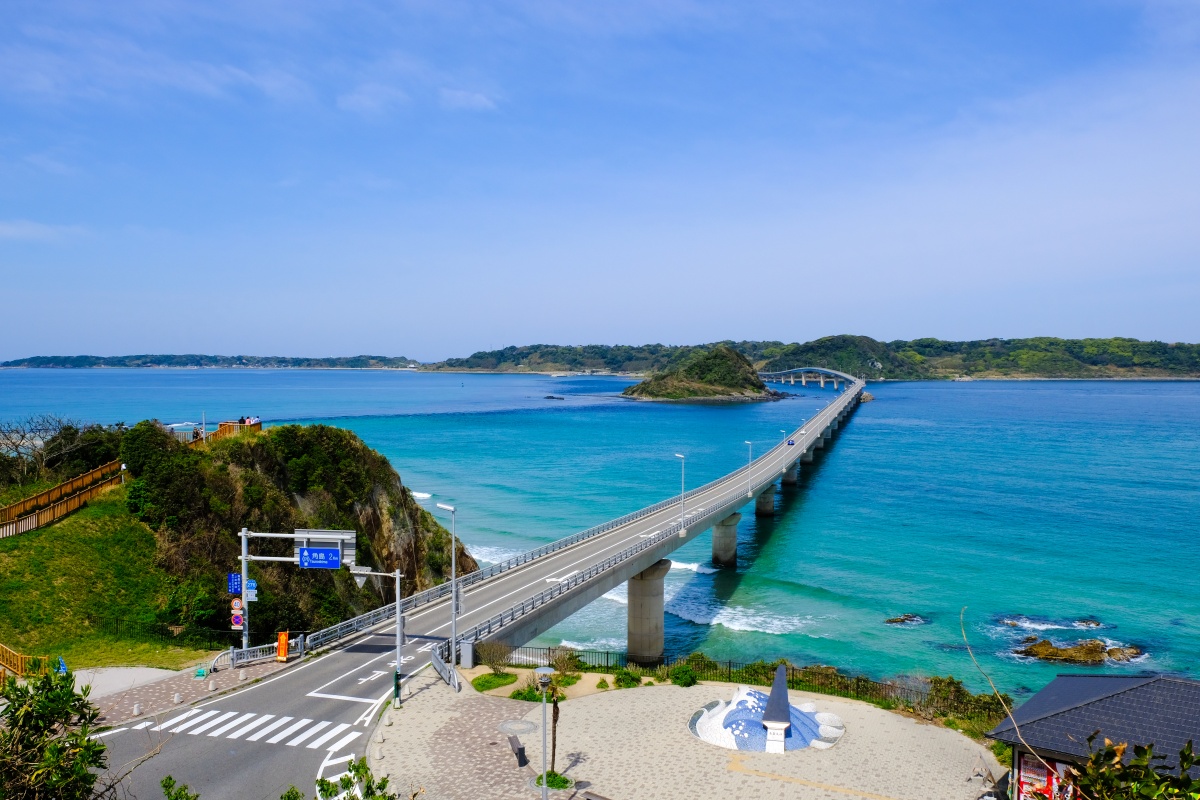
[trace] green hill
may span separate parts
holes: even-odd
[[[695,352],[679,365],[654,374],[649,378],[624,390],[625,395],[642,399],[675,400],[702,399],[771,399],[777,395],[767,389],[754,367],[746,357],[727,345],[719,345],[710,350]]]
[[[282,426],[190,448],[155,424],[145,421],[123,433],[120,456],[129,466],[131,481],[95,500],[85,509],[47,528],[0,540],[0,642],[33,655],[71,653],[71,666],[104,663],[148,663],[168,657],[109,636],[100,621],[118,618],[135,625],[173,625],[187,630],[181,641],[197,642],[205,630],[229,630],[225,574],[239,570],[239,529],[286,533],[298,528],[357,530],[357,562],[381,571],[403,570],[406,595],[442,582],[449,577],[450,535],[412,497],[389,462],[348,431],[326,426]],[[277,630],[315,630],[391,601],[391,582],[358,588],[347,570],[306,570],[285,563],[255,562],[249,569],[259,586],[259,599],[251,608],[252,642],[270,641]],[[251,551],[264,555],[292,555],[290,541],[258,540]],[[457,554],[460,573],[478,568],[460,541]]]

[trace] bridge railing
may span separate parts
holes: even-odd
[[[464,630],[459,636],[460,641],[478,641],[486,638],[548,602],[600,575],[612,568],[658,545],[676,534],[690,522],[700,517],[700,513],[693,513],[673,523],[655,535],[643,540],[608,558],[559,582],[555,585],[471,628]],[[740,484],[735,491],[719,498],[709,507],[720,506],[732,499],[742,497]],[[749,468],[744,467],[695,491],[699,492],[710,489]],[[449,657],[449,642],[443,642],[434,648],[444,662]],[[820,423],[820,417],[835,415],[831,405],[807,423]]]

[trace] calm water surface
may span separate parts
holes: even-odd
[[[774,518],[742,517],[737,571],[711,568],[708,535],[676,551],[668,583],[667,649],[700,649],[717,658],[787,657],[799,663],[823,662],[876,676],[949,673],[983,686],[965,650],[959,616],[964,608],[965,632],[985,668],[1010,692],[1038,689],[1061,669],[1011,655],[1014,645],[1031,634],[1065,642],[1093,636],[1143,647],[1149,654],[1134,664],[1095,669],[1114,672],[1156,670],[1200,675],[1200,555],[1200,384],[1172,382],[976,382],[874,384],[877,401],[863,406],[796,487],[780,490]],[[352,429],[391,459],[408,486],[459,506],[458,529],[476,557],[492,562],[677,493],[680,467],[672,453],[687,452],[689,486],[710,480],[744,463],[747,439],[764,448],[833,398],[814,386],[784,402],[730,407],[674,406],[627,402],[616,396],[628,380],[352,371],[186,370],[0,370],[0,419],[46,410],[87,420],[188,422],[260,415],[269,423],[319,421]],[[624,648],[624,591],[619,588],[538,640],[612,649]],[[904,613],[920,614],[924,624],[889,627],[883,620]],[[1084,618],[1101,622],[1097,631],[1077,625]]]

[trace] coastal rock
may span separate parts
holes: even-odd
[[[895,617],[885,620],[885,623],[891,625],[916,625],[923,624],[927,621],[922,617],[916,614],[910,613],[905,613]]]
[[[869,392],[863,391],[860,398],[861,402],[870,402],[876,399],[874,395]]]
[[[1055,644],[1048,639],[1042,639],[1015,651],[1018,655],[1023,655],[1046,661],[1058,661],[1077,664],[1100,664],[1108,660],[1126,662],[1143,654],[1143,650],[1136,646],[1130,645],[1109,647],[1105,642],[1098,639],[1085,640],[1074,644],[1061,646]]]

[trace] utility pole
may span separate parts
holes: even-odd
[[[249,625],[247,595],[248,565],[249,561],[248,552],[249,530],[245,527],[240,531],[242,555],[241,564],[242,581],[241,579],[243,628],[242,633],[242,649],[247,650],[249,646]]]

